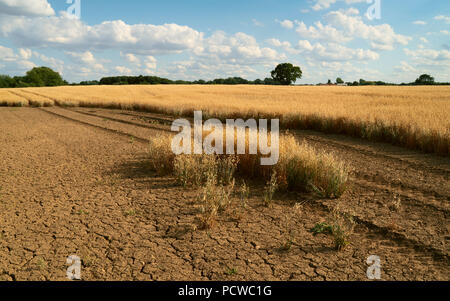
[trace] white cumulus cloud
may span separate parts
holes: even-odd
[[[113,69],[116,71],[120,74],[123,75],[128,75],[132,74],[132,70],[131,69],[124,66],[117,66]]]
[[[294,22],[290,20],[284,20],[282,21],[278,21],[282,27],[287,28],[285,29],[290,29],[294,28]]]
[[[0,60],[3,61],[15,61],[17,58],[15,54],[13,49],[6,47],[0,45]]]
[[[298,46],[301,51],[305,53],[309,56],[322,61],[349,61],[353,60],[360,61],[375,60],[379,59],[379,54],[371,50],[357,49],[350,48],[334,43],[328,43],[324,45],[320,43],[311,44],[308,40],[301,40],[298,42]]]
[[[0,0],[0,15],[25,16],[50,16],[55,14],[54,10],[49,3],[45,0]]]
[[[416,20],[418,21],[414,21],[413,24],[418,25],[426,25],[427,23],[427,22],[420,20]]]
[[[74,52],[66,51],[65,54],[75,63],[85,68],[89,68],[98,71],[105,71],[105,67],[94,57],[93,53],[89,51],[81,52]]]
[[[324,25],[319,21],[315,23],[315,26],[308,26],[303,22],[299,22],[296,31],[301,37],[309,39],[314,39],[341,43],[345,43],[350,41],[354,38],[347,35],[343,32],[329,25]]]
[[[239,32],[233,35],[228,35],[222,31],[218,31],[204,41],[203,47],[196,50],[194,53],[200,57],[206,57],[213,59],[235,64],[240,64],[249,65],[264,62],[272,62],[277,60],[281,57],[276,50],[270,48],[258,46],[259,45],[254,37],[241,32]]]
[[[447,22],[445,23],[450,24],[450,17],[443,15],[439,15],[433,18],[436,20],[441,21]]]
[[[389,24],[371,25],[365,24],[361,17],[347,14],[341,11],[335,11],[327,14],[326,19],[330,25],[335,27],[342,31],[345,36],[349,37],[365,39],[371,41],[371,46],[375,49],[393,49],[395,44],[407,45],[412,38],[404,35],[397,34]]]
[[[145,24],[130,25],[120,20],[112,21],[106,21],[100,24],[91,26],[84,23],[80,20],[72,18],[63,12],[60,16],[32,18],[23,17],[0,20],[0,35],[11,39],[21,46],[28,47],[48,47],[59,48],[71,51],[76,50],[94,50],[117,49],[125,50],[129,53],[150,55],[159,54],[175,53],[198,47],[203,38],[203,34],[187,26],[172,24],[157,25]]]

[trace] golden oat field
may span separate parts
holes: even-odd
[[[193,110],[202,110],[205,118],[216,117],[221,119],[232,118],[279,118],[282,126],[289,129],[309,129],[331,133],[344,134],[371,140],[388,142],[409,148],[446,155],[450,154],[450,86],[440,86],[395,87],[391,86],[379,87],[358,87],[324,86],[319,87],[291,86],[287,87],[271,86],[172,85],[134,86],[74,86],[39,88],[0,89],[0,105],[15,106],[74,106],[116,108],[154,112],[178,116],[193,116]]]

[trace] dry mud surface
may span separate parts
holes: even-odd
[[[248,209],[239,221],[229,212],[220,216],[217,226],[209,231],[197,230],[196,222],[195,190],[185,190],[175,185],[173,178],[158,176],[147,169],[147,139],[170,129],[171,118],[155,114],[123,111],[79,108],[0,108],[0,280],[66,280],[67,256],[76,255],[82,259],[82,280],[366,280],[367,259],[371,254],[381,257],[382,280],[450,280],[449,241],[450,159],[411,151],[385,144],[372,143],[352,138],[300,131],[294,133],[318,148],[334,152],[353,166],[350,190],[339,200],[324,200],[309,194],[287,194],[278,196],[272,209],[262,206],[262,188],[257,186],[252,189]],[[349,213],[358,222],[345,251],[335,252],[332,239],[324,235],[313,236],[310,230],[317,223],[325,221],[332,210]],[[294,229],[295,241],[288,252],[280,248],[286,241],[287,233]]]

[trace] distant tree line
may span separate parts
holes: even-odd
[[[83,81],[71,85],[156,85],[182,84],[187,85],[195,84],[202,85],[290,85],[302,77],[302,69],[289,63],[284,63],[278,65],[271,73],[271,77],[263,79],[257,79],[252,81],[239,77],[220,78],[207,81],[202,79],[194,81],[172,80],[155,76],[123,76],[105,77],[99,80]],[[0,88],[34,87],[57,86],[69,85],[69,83],[62,78],[60,74],[47,67],[37,67],[27,72],[25,76],[19,76],[11,77],[7,75],[0,75]],[[336,80],[336,84],[352,86],[369,86],[398,85],[393,83],[388,83],[381,81],[367,81],[363,79],[352,82],[345,82],[339,76]],[[402,83],[401,85],[449,85],[450,83],[437,83],[433,77],[427,74],[423,74],[414,83]],[[332,81],[328,79],[328,85],[333,85]]]
[[[239,77],[220,78],[207,81],[203,80],[189,81],[178,80],[174,81],[169,79],[155,76],[119,76],[102,78],[100,81],[80,82],[80,85],[93,85],[97,84],[102,85],[144,85],[167,84],[189,84],[212,85],[290,85],[302,76],[302,72],[300,68],[289,63],[284,63],[278,65],[271,73],[271,78],[265,78],[264,80],[258,79],[252,81]]]
[[[105,77],[98,81],[86,81],[78,83],[81,85],[153,85],[160,84],[164,85],[175,84],[181,84],[188,85],[192,84],[205,85],[280,85],[282,84],[272,78],[267,78],[263,80],[259,79],[252,81],[239,77],[220,78],[208,81],[200,79],[195,81],[173,80],[168,79],[155,76],[144,76],[127,76]]]
[[[376,86],[393,85],[397,85],[397,84],[380,81],[367,81],[363,79],[361,79],[358,81],[351,82],[347,82],[345,83],[349,86]]]
[[[6,88],[29,87],[38,87],[55,86],[59,86],[68,85],[67,81],[63,80],[60,74],[47,67],[36,67],[31,70],[27,72],[25,76],[19,76],[11,77],[7,75],[0,75],[0,88]]]
[[[410,83],[402,83],[400,84],[388,83],[381,81],[369,81],[362,79],[358,81],[350,82],[346,82],[347,86],[422,86],[426,85],[437,86],[443,86],[450,85],[450,83],[440,83],[436,82],[432,76],[428,74],[423,74],[417,78],[414,82]],[[338,80],[343,80],[339,78],[338,78]],[[335,82],[339,83],[338,81]]]
[[[382,81],[369,81],[362,79],[358,81],[350,82],[344,82],[339,76],[336,80],[336,84],[340,85],[344,84],[348,86],[380,86],[389,85],[393,86],[398,85],[403,86],[426,85],[450,85],[450,83],[443,83],[435,82],[435,79],[431,76],[427,74],[423,74],[413,82],[411,83],[404,83],[400,84],[390,83]],[[331,80],[329,79],[327,84],[329,85],[333,84]]]
[[[252,81],[239,77],[220,78],[208,81],[202,80],[191,81],[177,80],[172,80],[155,76],[123,76],[105,77],[99,80],[83,81],[70,85],[155,85],[160,84],[164,85],[175,84],[189,84],[212,85],[290,85],[302,76],[301,68],[288,63],[279,64],[271,73],[272,78],[258,79]],[[26,76],[22,77],[12,77],[5,75],[0,75],[0,88],[31,87],[56,86],[69,85],[59,74],[47,67],[37,67],[27,72]]]

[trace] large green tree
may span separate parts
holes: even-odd
[[[7,75],[0,75],[0,88],[11,88],[15,87],[15,83],[14,79]]]
[[[415,82],[416,84],[423,85],[428,85],[433,84],[435,83],[435,79],[431,76],[427,74],[422,74]]]
[[[302,77],[302,71],[299,66],[295,66],[290,63],[282,63],[277,66],[271,73],[272,78],[276,81],[283,85],[290,85],[295,82]]]
[[[47,67],[36,67],[31,70],[27,72],[25,78],[24,76],[24,81],[29,84],[33,86],[43,87],[46,86],[59,86],[67,84],[62,78],[60,74]]]

